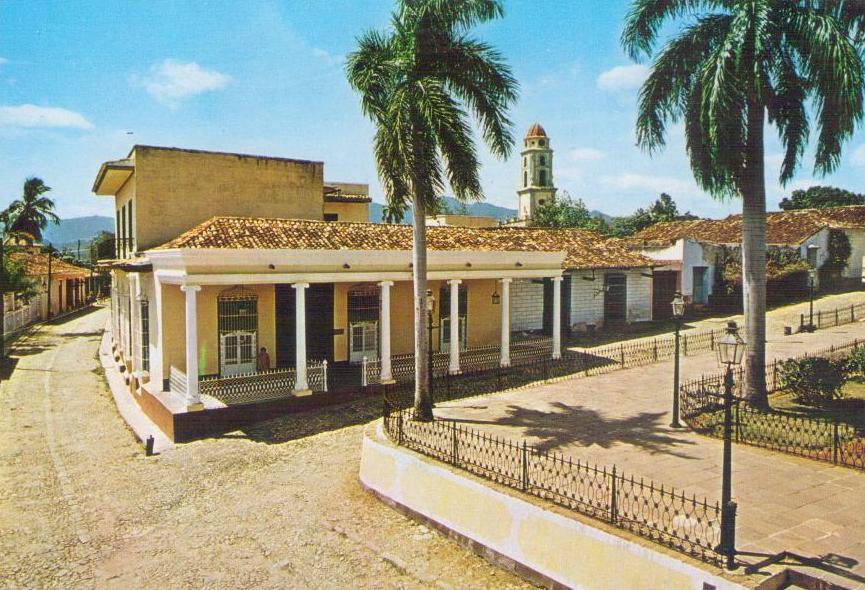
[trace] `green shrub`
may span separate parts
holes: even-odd
[[[779,363],[779,377],[784,387],[792,392],[799,403],[814,405],[842,397],[841,388],[845,380],[846,361],[836,361],[823,357],[810,357],[801,359],[790,359]]]
[[[856,347],[853,351],[845,360],[845,371],[848,377],[854,375],[858,376],[865,375],[865,347]]]

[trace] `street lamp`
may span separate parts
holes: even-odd
[[[685,312],[685,301],[681,293],[677,291],[671,303],[672,307],[672,315],[675,325],[674,379],[673,388],[673,406],[672,421],[670,425],[673,428],[681,428],[679,417],[679,392],[680,370],[680,333],[681,325]]]
[[[718,359],[720,364],[725,367],[724,386],[724,437],[723,441],[721,529],[720,543],[717,549],[719,553],[726,556],[726,568],[735,569],[735,525],[737,505],[731,500],[732,422],[733,388],[734,384],[733,367],[741,364],[744,354],[746,343],[738,333],[738,327],[734,321],[729,321],[727,327],[726,333],[717,343]]]
[[[814,308],[814,297],[817,274],[816,268],[811,267],[808,272],[809,282],[809,322],[808,331],[812,333],[815,329],[813,320]]]

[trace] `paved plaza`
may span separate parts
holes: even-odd
[[[525,439],[531,444],[602,465],[616,465],[620,470],[714,500],[720,499],[722,441],[695,434],[688,429],[670,429],[672,398],[672,360],[648,366],[517,390],[487,397],[440,404],[435,412],[438,417],[453,419],[470,428],[486,431],[513,440]],[[737,541],[739,551],[772,554],[785,550],[811,557],[831,556],[827,560],[852,564],[850,570],[858,579],[853,586],[865,583],[865,473],[743,445],[733,445],[733,495],[739,506]],[[784,337],[779,329],[768,334],[768,358],[785,358],[857,338],[865,340],[865,322],[812,333]],[[712,352],[682,359],[682,380],[720,371]],[[754,555],[748,561],[759,561]]]

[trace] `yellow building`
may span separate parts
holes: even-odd
[[[115,353],[146,408],[160,405],[184,411],[297,394],[413,379],[413,344],[412,227],[367,223],[369,200],[367,184],[324,182],[322,163],[136,145],[125,160],[103,163],[93,187],[97,194],[114,195],[118,238],[112,269],[112,312]],[[646,269],[649,261],[590,231],[446,226],[428,228],[428,298],[436,374],[469,372],[533,359],[561,357],[563,333],[573,322],[572,294],[595,289],[595,270]],[[531,305],[512,303],[511,293],[530,293]],[[526,310],[538,315],[536,327],[525,323]]]

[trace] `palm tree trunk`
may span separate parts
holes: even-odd
[[[755,101],[750,101],[748,111],[748,139],[743,187],[740,191],[743,204],[742,229],[742,262],[743,304],[745,315],[745,338],[747,345],[745,353],[745,381],[743,394],[754,406],[768,407],[765,370],[766,314],[766,208],[764,150],[764,108]]]
[[[426,302],[427,296],[427,262],[426,239],[425,208],[419,197],[412,198],[413,228],[413,275],[414,297],[414,318],[415,336],[414,340],[415,364],[415,378],[414,419],[421,421],[433,421],[432,401],[429,385],[430,384],[427,366],[427,359],[430,352],[428,344],[428,335]]]

